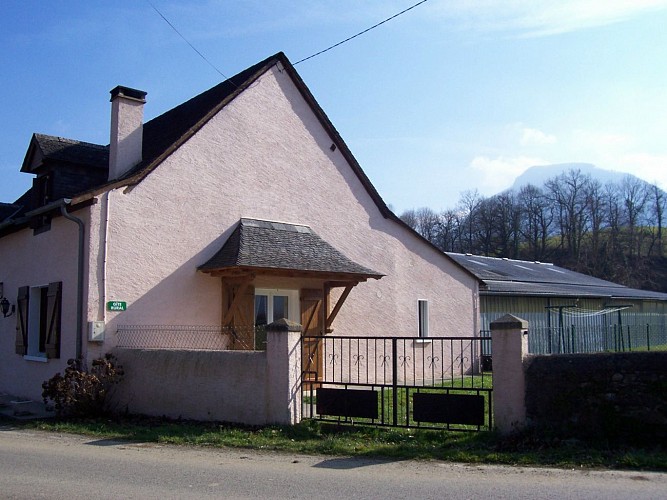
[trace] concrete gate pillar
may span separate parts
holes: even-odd
[[[495,426],[501,434],[507,434],[520,429],[525,425],[526,416],[525,399],[525,375],[523,365],[523,361],[528,352],[528,322],[512,315],[508,314],[490,324],[492,336],[493,380],[493,401]]]
[[[301,361],[301,324],[284,319],[280,319],[266,326],[267,338],[267,373],[268,421],[272,423],[294,425],[301,421],[302,404],[301,383],[302,374]]]

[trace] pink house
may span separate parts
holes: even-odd
[[[256,327],[282,317],[298,322],[310,335],[471,336],[479,329],[478,279],[408,228],[389,210],[325,114],[285,56],[280,52],[146,123],[142,122],[147,93],[119,86],[111,91],[111,138],[108,147],[39,134],[32,136],[21,171],[34,176],[32,189],[12,204],[0,204],[0,298],[0,392],[40,400],[42,382],[65,368],[68,358],[91,360],[117,348],[190,349],[243,351],[261,349],[263,340]],[[136,403],[142,382],[137,375],[132,381]],[[176,415],[195,415],[180,408]],[[212,409],[209,418],[221,417]]]

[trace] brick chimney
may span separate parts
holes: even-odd
[[[146,92],[122,86],[118,86],[110,91],[112,104],[109,161],[109,181],[120,178],[129,170],[142,161],[143,121],[143,107],[145,103]]]

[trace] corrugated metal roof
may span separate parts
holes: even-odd
[[[480,293],[498,295],[558,296],[563,297],[597,297],[654,300],[667,301],[667,294],[658,292],[634,289],[618,284],[569,270],[549,263],[535,262],[452,253],[447,253],[451,258],[477,276],[483,283],[480,289]]]

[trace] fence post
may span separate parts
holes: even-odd
[[[525,426],[526,413],[525,402],[525,375],[523,365],[523,360],[528,352],[527,321],[508,314],[494,321],[489,325],[492,333],[493,371],[493,394],[494,420],[495,426],[501,434],[508,434]]]
[[[302,380],[301,351],[301,325],[286,319],[280,319],[266,326],[267,338],[267,381],[267,421],[271,423],[294,425],[301,421],[302,413],[302,399],[301,384]]]

